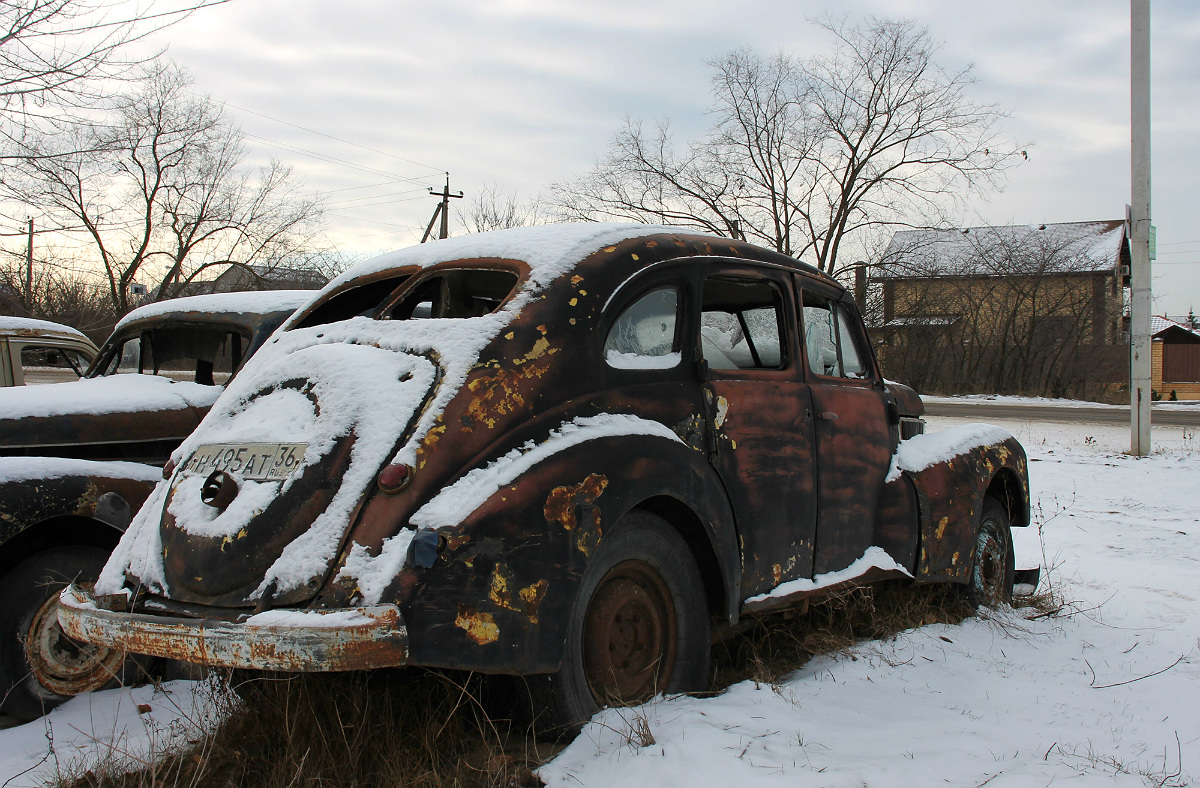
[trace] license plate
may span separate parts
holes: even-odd
[[[247,480],[262,481],[286,478],[302,462],[308,443],[260,443],[256,444],[219,444],[203,445],[198,448],[184,468],[186,472],[208,475],[218,470],[238,475]]]

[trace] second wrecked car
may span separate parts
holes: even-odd
[[[707,684],[711,630],[748,613],[794,603],[835,584],[893,577],[959,584],[981,603],[1007,600],[1014,580],[1009,528],[1029,522],[1025,452],[1007,432],[982,425],[923,437],[920,398],[881,377],[852,298],[836,282],[803,262],[744,243],[665,228],[592,224],[519,229],[446,240],[386,255],[340,277],[264,346],[167,465],[171,477],[156,489],[123,538],[94,589],[65,590],[59,617],[72,636],[128,650],[217,665],[304,671],[419,665],[542,676],[555,722],[572,725],[604,705]]]

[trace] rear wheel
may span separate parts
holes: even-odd
[[[1011,604],[1013,595],[1015,561],[1007,512],[1002,503],[994,497],[989,496],[984,499],[983,509],[973,552],[970,579],[963,591],[970,604],[995,607],[1001,604]]]
[[[644,702],[657,694],[696,691],[706,688],[710,654],[708,609],[702,580],[686,542],[659,516],[636,510],[625,516],[593,555],[580,586],[570,618],[560,672],[548,678],[551,704],[551,725],[561,733],[571,733],[603,706],[630,705]]]
[[[0,581],[0,598],[5,602],[0,617],[0,692],[4,692],[3,711],[23,720],[32,720],[79,693],[95,690],[115,683],[121,676],[126,655],[122,652],[73,640],[62,631],[57,621],[58,593],[70,582],[89,584],[95,581],[107,558],[107,552],[91,547],[66,547],[41,552],[25,560]]]

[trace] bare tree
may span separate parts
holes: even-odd
[[[154,277],[157,298],[172,297],[181,286],[216,266],[280,265],[310,246],[321,211],[315,197],[302,195],[289,170],[274,161],[252,174],[244,169],[242,135],[215,102],[190,92],[191,78],[176,66],[161,66],[148,72],[136,92],[120,105],[111,124],[72,127],[67,133],[44,136],[28,147],[32,153],[20,162],[21,177],[6,182],[12,197],[37,208],[60,229],[80,234],[104,273],[114,308],[122,314],[130,308],[130,286],[138,278]]]
[[[522,201],[515,193],[507,191],[495,184],[488,184],[470,200],[462,223],[468,233],[477,233],[509,228],[546,223],[548,220],[540,202],[537,198]]]
[[[577,180],[551,185],[553,207],[567,218],[589,220],[616,218],[665,222],[759,241],[794,256],[811,255],[821,269],[835,274],[844,245],[869,227],[904,224],[910,216],[937,214],[972,191],[998,186],[1002,172],[1024,154],[1000,140],[1001,109],[969,100],[970,68],[950,73],[934,63],[937,46],[926,30],[907,20],[870,19],[858,26],[839,18],[819,22],[835,39],[831,54],[802,60],[782,54],[766,59],[742,49],[711,63],[714,124],[703,138],[678,147],[664,121],[648,134],[639,120],[629,118],[592,171]]]
[[[134,66],[153,60],[155,53],[131,54],[130,45],[204,7],[223,3],[229,0],[197,0],[170,8],[155,2],[121,6],[109,0],[5,0],[0,5],[0,120],[4,133],[19,137],[30,116],[54,121],[67,108],[91,105],[104,90],[104,83],[124,78]]]

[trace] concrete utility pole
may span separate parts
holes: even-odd
[[[25,294],[25,309],[32,314],[33,248],[33,240],[34,230],[32,217],[28,217],[27,240],[26,269]]]
[[[444,190],[436,193],[431,187],[429,191],[430,195],[441,197],[441,201],[438,205],[422,238],[421,243],[425,243],[429,239],[434,223],[441,217],[439,239],[448,239],[449,221],[449,198],[463,198],[463,194],[460,190],[456,195],[451,193],[449,187],[449,174],[447,171]]]
[[[1151,263],[1150,259],[1151,215],[1150,66],[1150,0],[1131,0],[1131,200],[1130,223],[1131,271],[1130,351],[1131,453],[1136,456],[1147,456],[1151,449],[1151,357],[1152,349],[1150,333],[1151,313]]]

